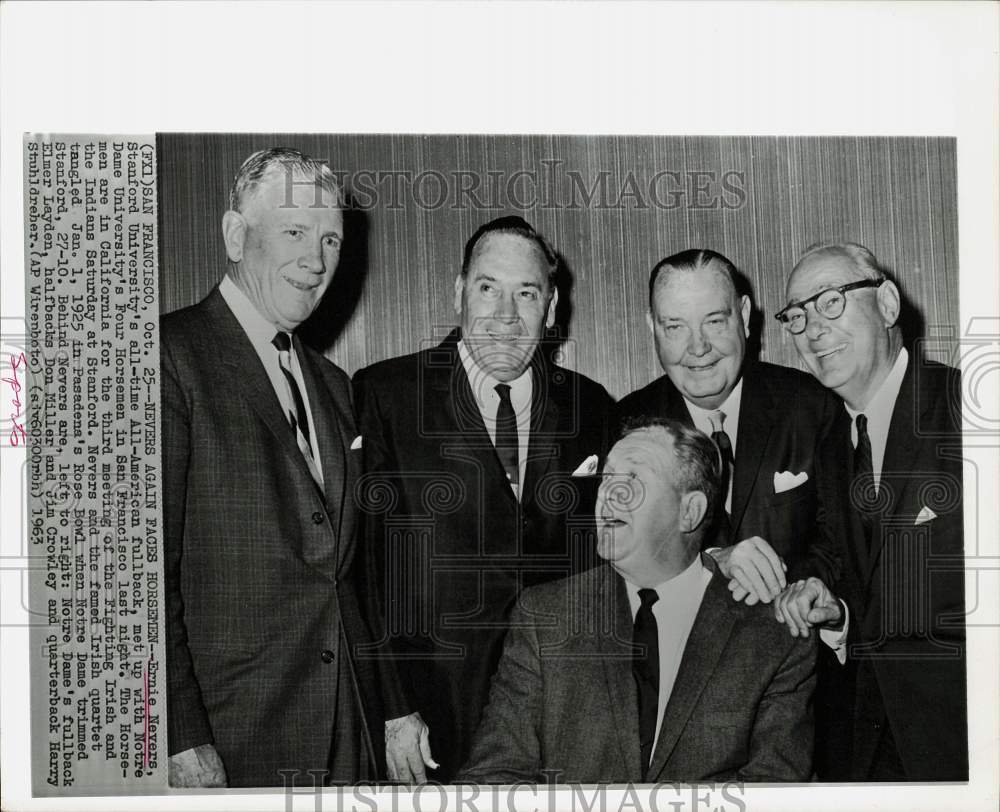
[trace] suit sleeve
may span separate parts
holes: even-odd
[[[353,385],[355,406],[362,438],[364,481],[360,501],[362,576],[365,582],[367,599],[366,608],[374,639],[380,641],[378,669],[385,718],[389,720],[402,717],[419,710],[412,700],[404,662],[401,669],[395,662],[385,623],[387,595],[384,575],[387,552],[385,513],[375,509],[376,494],[383,489],[397,487],[393,474],[397,469],[387,438],[386,422],[381,414],[376,393],[363,369],[354,378]]]
[[[519,605],[511,613],[511,627],[506,636],[503,654],[492,683],[489,701],[475,735],[469,760],[455,779],[456,783],[510,784],[518,782],[538,783],[541,779],[541,751],[539,731],[542,705],[542,681],[537,633]]]
[[[814,736],[813,697],[816,681],[815,671],[817,652],[816,635],[805,638],[791,638],[788,652],[771,681],[758,707],[751,735],[750,749],[748,762],[736,775],[736,780],[751,782],[805,782],[811,779]]]
[[[183,556],[187,478],[190,449],[190,410],[180,383],[181,379],[168,342],[161,345],[161,393],[163,446],[162,459],[164,482],[164,557],[167,621],[168,724],[169,753],[173,755],[203,744],[215,744],[189,649],[184,619],[184,602],[180,584],[181,562]]]

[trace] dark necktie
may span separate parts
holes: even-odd
[[[659,655],[657,622],[651,608],[659,598],[655,589],[639,589],[640,607],[636,614],[633,631],[633,643],[637,647],[633,656],[633,672],[637,688],[640,748],[643,779],[645,781],[655,739],[658,708],[659,678]]]
[[[723,530],[727,536],[730,528],[730,514],[726,506],[729,496],[734,465],[734,456],[730,438],[724,429],[725,413],[717,410],[709,414],[709,419],[713,429],[711,438],[718,448],[722,462],[720,490],[721,498]]]
[[[871,509],[876,501],[876,489],[874,480],[872,450],[869,436],[867,430],[867,417],[863,414],[857,414],[855,421],[857,432],[857,443],[855,447],[853,460],[854,476],[854,483],[853,492],[865,532],[866,545],[871,549],[873,516]]]
[[[293,429],[301,433],[305,443],[299,446],[308,451],[310,457],[312,454],[310,440],[308,416],[300,390],[292,373],[290,354],[291,342],[289,334],[282,331],[277,333],[271,342],[279,352],[279,365],[288,385],[294,406],[294,413],[289,413],[289,420]]]
[[[509,385],[501,383],[494,388],[500,399],[496,417],[496,435],[495,444],[498,456],[516,493],[519,482],[519,469],[518,456],[519,446],[517,420],[511,400]]]

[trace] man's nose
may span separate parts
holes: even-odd
[[[830,329],[826,319],[816,311],[812,304],[806,306],[805,311],[806,326],[805,333],[808,339],[814,340],[822,336]]]
[[[314,273],[323,273],[324,269],[322,253],[322,246],[320,240],[305,246],[298,262],[299,267]]]
[[[513,322],[518,320],[519,316],[516,304],[514,300],[513,296],[501,296],[498,300],[493,314],[495,319],[507,322]]]
[[[688,350],[692,355],[701,356],[709,352],[711,345],[700,328],[691,332],[691,336],[689,341]]]

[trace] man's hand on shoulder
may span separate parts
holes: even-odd
[[[227,787],[227,778],[224,766],[214,746],[210,744],[202,744],[169,757],[168,762],[168,779],[170,787],[181,788],[214,788]]]
[[[426,783],[425,766],[434,769],[439,767],[432,757],[429,742],[429,730],[418,711],[407,716],[385,721],[386,763],[390,780],[411,784],[415,783],[419,784]]]
[[[729,588],[735,600],[744,600],[749,606],[759,602],[768,603],[780,594],[786,585],[785,572],[787,567],[768,542],[759,536],[754,536],[731,546],[709,551],[717,563],[722,574],[730,580]]]
[[[808,637],[812,627],[818,626],[833,629],[843,625],[844,615],[841,603],[820,579],[813,577],[790,584],[775,601],[774,611],[776,620],[787,625],[791,635]]]

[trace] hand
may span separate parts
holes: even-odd
[[[425,765],[436,770],[439,766],[432,757],[429,742],[429,730],[418,712],[385,722],[386,759],[388,774],[390,780],[406,783],[426,783]]]
[[[749,606],[758,602],[769,603],[786,587],[785,571],[787,567],[768,542],[758,536],[754,536],[729,547],[718,549],[711,553],[718,564],[723,575],[731,580],[729,586],[735,600],[744,600]]]
[[[227,777],[223,763],[214,746],[210,744],[202,744],[169,757],[168,762],[168,782],[171,787],[180,788],[210,788],[227,787]]]
[[[797,581],[790,585],[776,600],[774,610],[776,620],[787,625],[792,636],[808,637],[811,627],[819,625],[837,626],[844,619],[840,602],[819,578],[811,577],[804,581]]]

